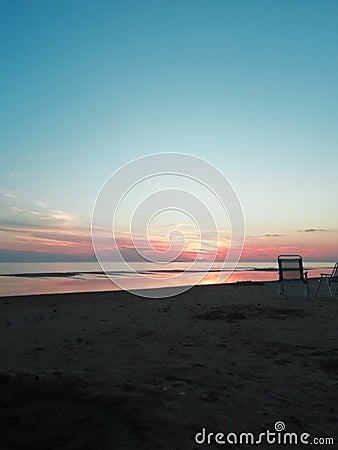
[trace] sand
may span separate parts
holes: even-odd
[[[283,445],[282,448],[338,448],[338,300],[309,298],[278,299],[276,282],[196,287],[176,297],[160,300],[139,298],[124,292],[107,292],[0,298],[0,449],[69,450],[106,450],[230,448],[235,449],[260,448],[280,448],[277,444],[216,444],[214,434],[209,444],[196,442],[195,437],[204,427],[207,433],[253,433],[257,436],[267,430],[273,432],[276,421],[283,421],[287,432],[310,433],[309,443],[316,437],[333,437],[336,445]],[[198,434],[198,441],[203,440],[203,434]],[[315,288],[313,279],[311,291]]]

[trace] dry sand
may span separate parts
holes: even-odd
[[[241,449],[254,448],[279,448],[278,444],[254,446],[248,444],[236,445],[196,444],[194,437],[204,426],[208,432],[232,433],[274,431],[274,422],[283,421],[288,432],[308,433],[313,437],[334,437],[336,444],[331,446],[302,445],[292,446],[284,445],[280,448],[338,448],[338,300],[309,298],[278,299],[276,283],[200,286],[176,297],[162,300],[138,298],[125,292],[108,292],[0,298],[0,449],[69,450],[112,450],[164,449],[177,450],[225,448]]]

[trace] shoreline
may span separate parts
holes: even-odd
[[[277,287],[277,281],[273,280],[262,281],[248,280],[238,281],[226,283],[212,284],[204,284],[196,285],[191,287],[187,286],[181,286],[184,287],[188,287],[189,289],[181,294],[166,298],[149,298],[137,295],[121,289],[100,291],[88,291],[72,292],[74,291],[64,292],[41,293],[31,294],[9,295],[0,296],[0,302],[18,299],[31,300],[37,297],[47,297],[47,299],[57,296],[62,297],[66,296],[71,298],[73,297],[88,296],[100,296],[105,297],[110,294],[114,296],[118,293],[121,293],[127,297],[131,296],[136,299],[152,300],[157,301],[161,301],[174,298],[184,294],[192,289],[199,288],[204,288],[220,286],[233,286],[264,285],[268,283],[275,283]],[[167,289],[164,287],[162,288],[158,288],[148,289],[150,293],[154,290]],[[315,281],[320,279],[318,277],[310,279]],[[143,289],[139,289],[140,291],[144,291]]]
[[[130,294],[129,292],[114,285],[114,289],[90,290],[74,290],[64,291],[27,293],[17,294],[18,293],[0,295],[0,302],[7,299],[20,298],[32,298],[38,296],[65,296],[63,295],[71,296],[75,296],[93,294],[108,294],[125,292],[136,297],[148,298],[143,295],[139,296],[135,294]],[[247,285],[264,285],[268,283],[275,283],[277,287],[278,280],[267,280],[263,279],[253,280],[249,279],[247,280],[240,280],[221,283],[203,283],[192,286],[188,285],[179,285],[179,287],[188,288],[188,290],[199,287],[228,286],[238,285],[242,286]],[[155,288],[143,289],[141,288],[137,289],[133,289],[133,291],[149,291],[150,295],[153,290],[164,290],[168,287],[153,287]],[[312,285],[312,290],[315,290],[314,284],[320,281],[320,277],[317,276],[308,278],[309,284]],[[170,298],[178,296],[174,295]]]
[[[329,299],[277,298],[277,284],[272,282],[196,286],[186,292],[167,299],[153,299],[141,298],[123,291],[38,295],[0,298],[1,341],[0,386],[0,430],[3,436],[4,448],[26,448],[21,444],[29,438],[38,450],[40,439],[54,450],[60,450],[68,445],[75,450],[91,443],[95,450],[121,449],[142,450],[180,450],[202,448],[221,448],[216,444],[203,446],[194,442],[194,436],[204,428],[208,431],[228,433],[272,431],[277,420],[285,423],[286,431],[337,438],[338,411],[334,394],[337,389],[338,361],[338,345],[337,328],[338,301]],[[55,413],[61,425],[55,426]],[[247,448],[241,444],[231,448]],[[283,448],[296,448],[285,444]]]
[[[0,274],[0,277],[22,277],[26,278],[53,277],[72,277],[80,275],[105,275],[106,272],[102,271],[74,271],[72,272],[30,272],[8,273]],[[278,268],[267,267],[265,268],[258,268],[252,267],[252,268],[229,270],[210,269],[206,273],[225,273],[229,272],[233,273],[250,272],[278,272]],[[188,270],[188,271],[181,269],[164,269],[162,270],[139,270],[138,273],[140,274],[155,273],[203,273],[206,271],[200,270]],[[134,273],[129,271],[110,271],[109,274],[129,274]]]

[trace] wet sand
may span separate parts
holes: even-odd
[[[212,436],[210,445],[197,443],[194,436],[204,428],[208,432],[233,433],[250,432],[256,435],[267,430],[274,431],[276,421],[283,421],[287,432],[310,433],[309,443],[316,437],[333,437],[337,444],[321,448],[338,448],[338,300],[309,298],[278,299],[276,282],[211,286],[198,286],[183,294],[163,300],[138,298],[123,291],[0,298],[0,417],[1,449],[40,450],[167,449],[180,450],[204,448],[280,448],[276,445],[217,444]],[[295,446],[282,445],[283,448],[320,448],[316,445],[299,444]],[[315,291],[315,280],[311,280],[311,292]]]

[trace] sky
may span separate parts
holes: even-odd
[[[275,260],[278,254],[300,253],[308,260],[338,261],[338,210],[336,206],[338,154],[338,3],[332,0],[318,1],[175,0],[111,1],[64,0],[36,1],[1,0],[0,5],[0,137],[1,155],[0,178],[0,261],[73,260],[91,260],[93,256],[90,225],[94,203],[104,182],[122,166],[145,155],[169,152],[186,153],[206,160],[224,174],[235,190],[243,208],[246,239],[242,260]],[[152,225],[152,237],[159,249],[168,245],[167,233],[178,228],[188,229],[184,258],[193,257],[198,247],[193,221],[168,213]],[[118,232],[122,250],[133,255],[134,247],[143,246],[145,237],[140,233],[133,245],[125,222]],[[220,254],[226,249],[228,222],[215,207],[209,206],[218,221],[222,240]]]

